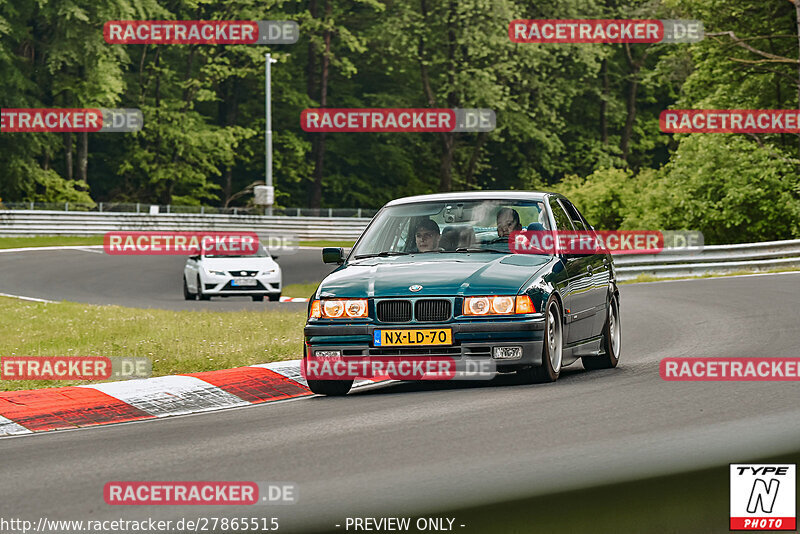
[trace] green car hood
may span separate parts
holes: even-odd
[[[467,254],[437,254],[361,259],[345,265],[329,275],[320,285],[318,297],[323,298],[341,297],[346,298],[413,296],[448,296],[459,295],[468,296],[502,294],[517,294],[525,282],[552,261],[552,256],[534,255]],[[411,285],[421,285],[422,289],[416,292],[409,291]]]

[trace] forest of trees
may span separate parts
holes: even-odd
[[[496,189],[547,189],[567,193],[598,228],[649,228],[702,230],[708,243],[800,238],[800,135],[661,134],[658,113],[667,108],[798,109],[800,89],[799,0],[0,0],[0,107],[139,107],[145,116],[145,129],[136,133],[0,133],[0,197],[7,202],[129,202],[240,207],[253,199],[242,193],[264,178],[264,53],[273,53],[272,84],[276,201],[280,206],[374,208],[398,196],[455,190]],[[522,18],[642,18],[703,20],[707,38],[697,44],[515,44],[508,39],[508,22]],[[490,133],[305,133],[300,126],[300,111],[313,107],[399,107],[494,108],[498,127]],[[155,45],[109,45],[103,40],[103,22],[132,19],[183,20],[297,20],[301,39],[294,45],[259,46]]]

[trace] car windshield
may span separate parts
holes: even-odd
[[[523,230],[550,230],[543,203],[539,201],[491,200],[450,202],[422,202],[388,207],[381,211],[354,249],[351,256],[356,259],[378,256],[385,256],[435,252],[441,253],[456,252],[510,253],[508,241],[509,232]]]
[[[260,258],[269,257],[269,255],[263,247],[260,246],[255,254],[243,255],[204,255],[203,258],[249,258],[258,257]]]

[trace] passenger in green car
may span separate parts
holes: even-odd
[[[423,219],[417,226],[415,230],[415,235],[417,250],[420,252],[427,252],[434,251],[439,249],[440,231],[438,224],[430,219]]]

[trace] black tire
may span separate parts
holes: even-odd
[[[347,394],[351,388],[354,380],[307,380],[309,388],[313,393],[329,396],[343,396]]]
[[[185,279],[185,275],[183,278],[183,295],[185,300],[190,301],[196,300],[196,294],[189,292],[186,277]]]
[[[198,274],[197,281],[197,296],[199,300],[206,301],[210,300],[210,296],[203,293],[202,288],[201,280]]]
[[[279,293],[277,294],[270,294],[269,297],[269,301],[275,302],[280,300],[281,294]]]
[[[602,347],[604,354],[598,356],[586,357],[582,357],[582,364],[586,370],[610,369],[617,366],[619,359],[621,344],[621,324],[619,318],[619,311],[618,298],[612,294],[608,304],[605,323],[603,329],[603,336]]]
[[[251,297],[253,301],[255,301],[260,302],[264,300],[264,296],[262,295],[252,295]]]
[[[556,381],[560,375],[563,359],[563,318],[558,300],[551,294],[544,308],[545,312],[545,325],[542,355],[542,365],[527,368],[518,372],[527,383],[548,383]]]

